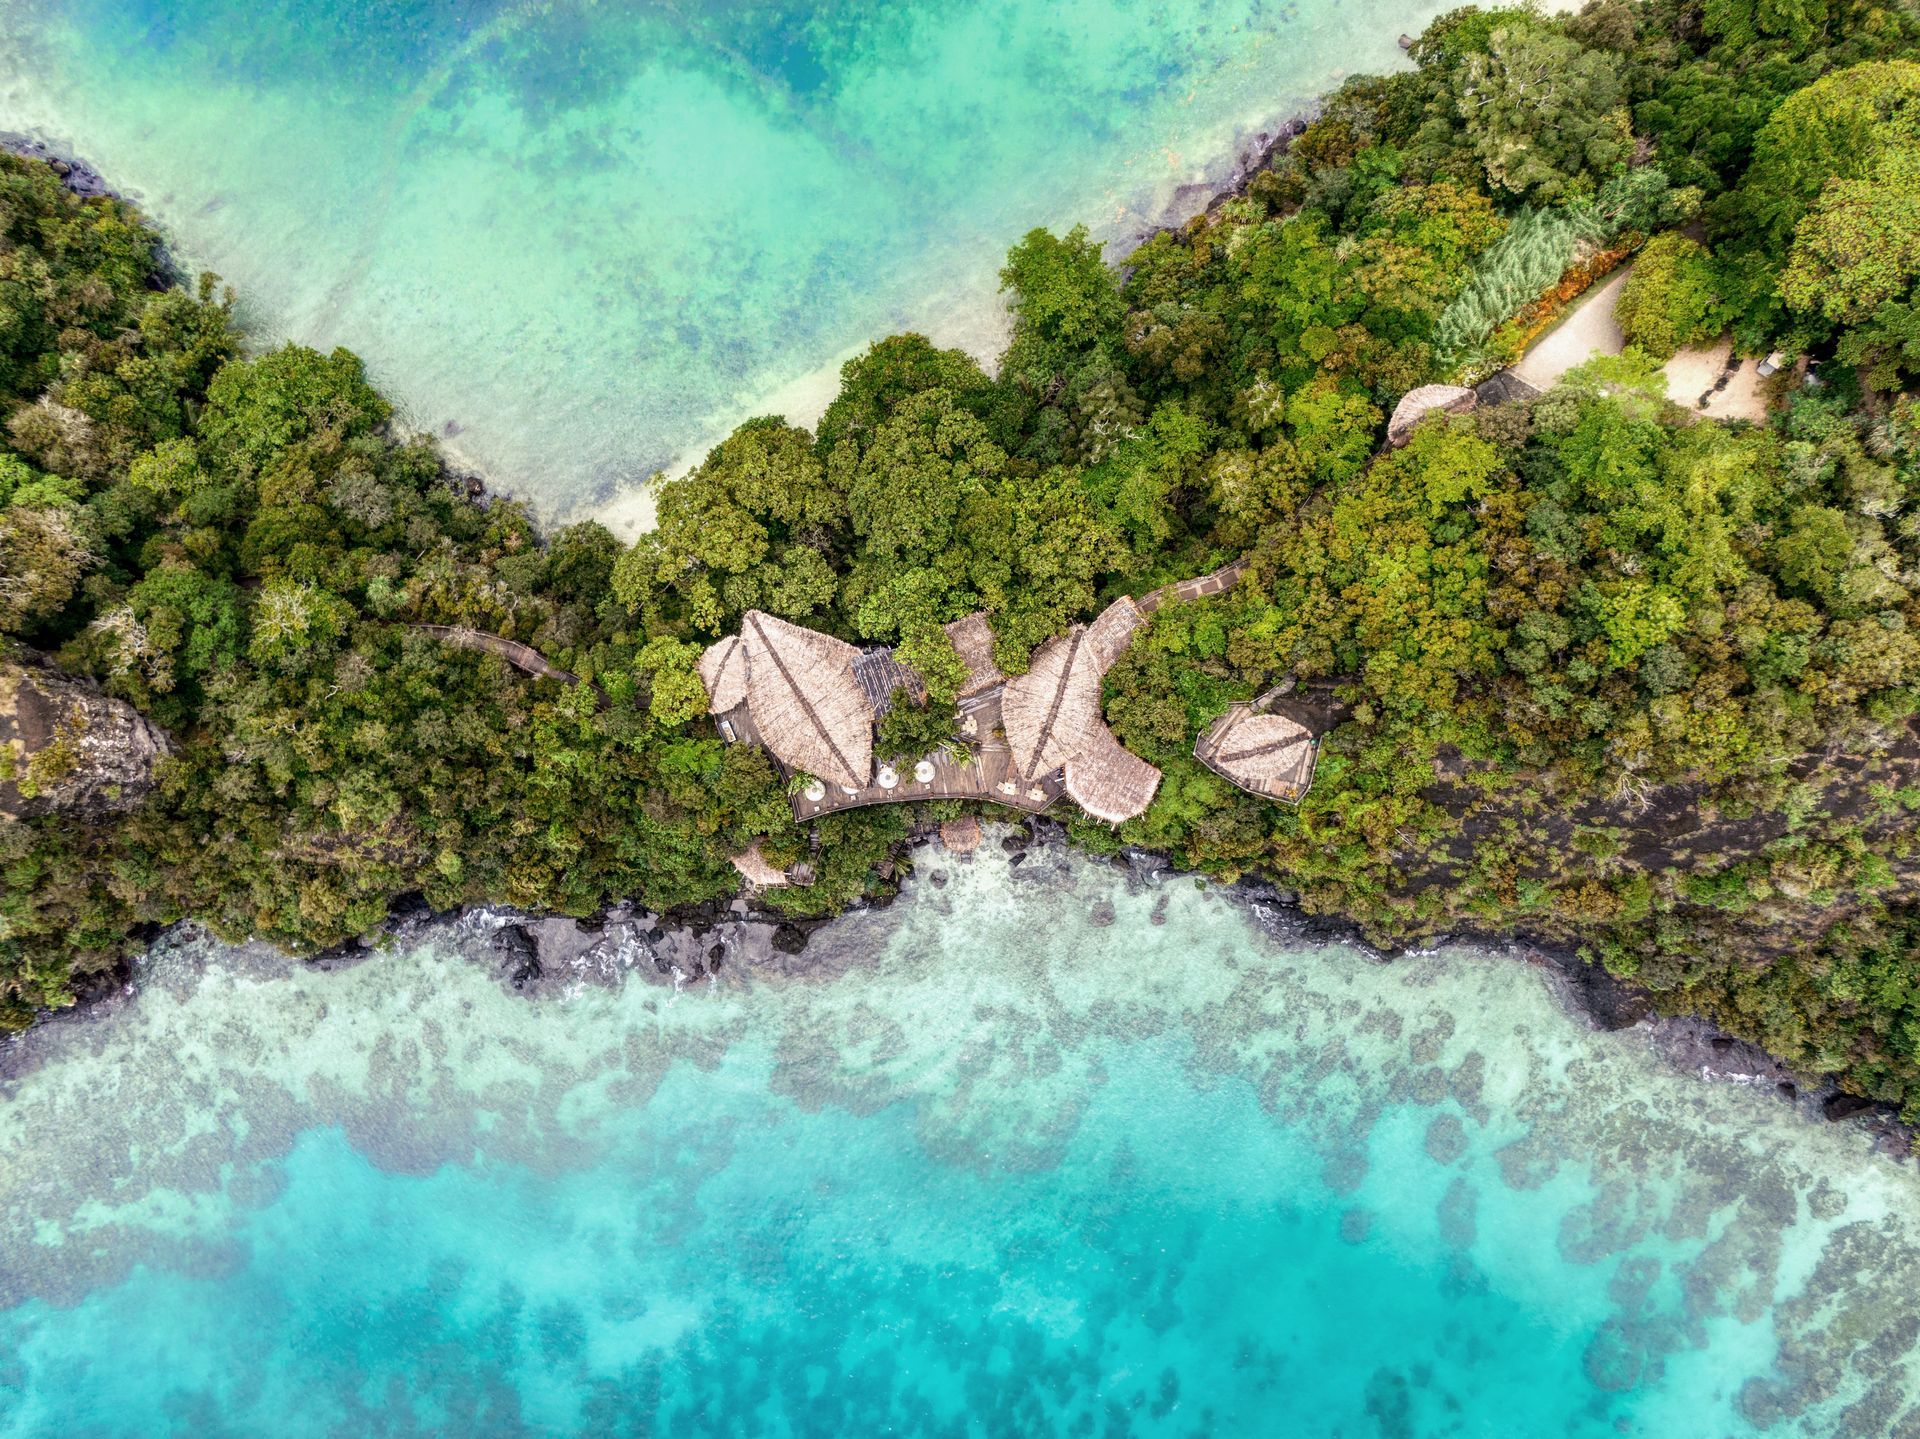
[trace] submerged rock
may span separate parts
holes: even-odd
[[[504,965],[509,971],[509,979],[516,989],[523,988],[528,982],[540,980],[544,971],[539,956],[539,946],[525,924],[507,924],[495,933],[493,945],[504,957]]]
[[[136,807],[154,785],[154,766],[172,750],[165,735],[129,705],[47,663],[24,664],[0,661],[0,816],[23,818],[61,812],[89,822]]]

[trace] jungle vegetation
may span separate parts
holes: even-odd
[[[1400,74],[1351,80],[1244,191],[1112,267],[1083,230],[1032,233],[1002,271],[1015,327],[997,372],[910,334],[883,340],[846,366],[838,398],[811,432],[771,417],[745,423],[686,478],[657,484],[658,527],[631,546],[591,522],[543,535],[512,501],[468,502],[427,439],[403,434],[351,353],[247,349],[216,280],[171,284],[147,226],[122,202],[73,199],[43,164],[0,160],[0,643],[50,654],[164,725],[179,749],[138,811],[105,825],[60,816],[0,825],[0,1021],[17,1027],[176,919],[311,952],[373,930],[401,894],[585,914],[618,897],[661,910],[732,893],[730,856],[757,838],[777,861],[811,853],[818,883],[767,898],[797,913],[829,913],[866,893],[916,817],[904,806],[849,812],[799,830],[768,759],[715,736],[694,661],[751,606],[901,653],[929,682],[927,709],[899,708],[884,747],[902,755],[938,742],[962,673],[939,625],[984,608],[1005,669],[1102,603],[1251,554],[1251,576],[1228,596],[1162,610],[1107,682],[1109,724],[1167,776],[1150,811],[1117,833],[1081,818],[1070,831],[1093,849],[1151,845],[1212,876],[1264,875],[1388,945],[1469,929],[1573,942],[1677,1011],[1702,1012],[1793,1061],[1920,1115],[1920,905],[1912,817],[1920,805],[1920,415],[1907,393],[1920,374],[1920,52],[1906,11],[1866,0],[1597,0],[1575,15],[1468,7],[1435,21]],[[1549,395],[1422,423],[1404,450],[1382,451],[1383,416],[1414,385],[1491,373],[1525,338],[1514,318],[1593,256],[1634,252],[1626,355],[1585,366]],[[1287,676],[1328,716],[1317,783],[1296,808],[1242,795],[1191,759],[1193,738],[1223,707]],[[1822,384],[1786,365],[1768,425],[1706,422],[1665,398],[1658,358],[1725,333],[1743,353],[1810,357]],[[462,624],[525,642],[590,685],[538,680],[412,627]]]

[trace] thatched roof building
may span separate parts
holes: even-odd
[[[715,643],[704,652],[697,668],[709,696],[711,713],[720,714],[737,707],[746,700],[746,652],[739,636],[729,636]]]
[[[981,827],[977,819],[971,815],[964,815],[956,819],[942,822],[939,832],[943,846],[951,853],[958,856],[970,854],[979,848],[983,837]]]
[[[1466,413],[1476,408],[1478,397],[1474,390],[1458,386],[1432,384],[1419,387],[1405,394],[1398,403],[1389,421],[1387,436],[1389,446],[1399,448],[1407,443],[1415,426],[1427,415],[1437,410],[1447,413]]]
[[[1261,797],[1296,802],[1310,785],[1319,743],[1308,727],[1284,715],[1258,712],[1253,705],[1242,702],[1231,706],[1197,741],[1194,754],[1203,764],[1238,787]]]
[[[1090,738],[1087,748],[1064,764],[1064,780],[1067,793],[1088,814],[1117,826],[1147,810],[1162,777],[1160,770],[1126,750],[1102,723]]]
[[[761,742],[790,769],[805,771],[829,783],[856,789],[866,785],[872,772],[873,713],[853,669],[860,652],[851,644],[751,609],[743,617],[740,639],[745,658],[747,704]]]
[[[1101,711],[1101,682],[1103,675],[1085,626],[1076,625],[1065,635],[1050,639],[1037,650],[1028,673],[1007,682],[1002,697],[1002,723],[1011,749],[1014,766],[1022,774],[1034,778],[1062,768],[1068,760],[1088,750],[1105,727]]]
[[[732,856],[730,862],[750,884],[760,888],[784,887],[790,883],[787,873],[774,865],[764,857],[759,840],[755,842],[740,854]]]
[[[1034,778],[1060,769],[1067,793],[1091,815],[1117,825],[1138,815],[1149,806],[1161,778],[1160,771],[1123,748],[1106,726],[1101,709],[1101,681],[1145,618],[1132,600],[1124,598],[1109,606],[1090,626],[1076,626],[1067,634],[1048,641],[1037,651],[1030,672],[1007,682],[1001,701],[1002,722],[1017,770]]]
[[[1163,588],[1139,599],[1122,596],[1089,623],[1042,643],[1025,674],[1009,679],[994,660],[994,633],[985,613],[970,614],[943,627],[968,673],[959,693],[966,716],[960,732],[965,754],[930,753],[908,778],[888,770],[873,774],[874,727],[901,689],[924,704],[926,683],[884,646],[866,650],[755,610],[744,614],[740,635],[719,641],[704,653],[698,667],[725,739],[764,745],[788,771],[803,771],[823,782],[792,797],[796,818],[807,819],[861,805],[965,797],[1039,812],[1066,792],[1088,813],[1117,825],[1145,811],[1157,790],[1161,771],[1125,750],[1104,724],[1101,682],[1160,603],[1222,593],[1237,581],[1246,564],[1238,560],[1210,574]]]
[[[994,635],[985,612],[976,612],[943,626],[969,676],[958,692],[958,698],[966,699],[1004,682],[1006,678],[994,659]]]

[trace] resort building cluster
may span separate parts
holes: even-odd
[[[1047,640],[1034,652],[1027,673],[1009,677],[996,665],[988,616],[976,612],[944,627],[967,673],[958,693],[959,724],[952,742],[910,764],[875,763],[877,726],[900,696],[923,704],[926,685],[886,647],[863,648],[754,609],[744,615],[739,633],[718,641],[701,657],[700,670],[719,731],[728,742],[759,744],[796,783],[791,802],[801,821],[857,806],[934,799],[970,799],[1039,813],[1065,794],[1086,813],[1116,826],[1146,811],[1158,787],[1162,772],[1121,745],[1102,718],[1102,682],[1149,616],[1164,603],[1224,593],[1245,569],[1243,560],[1208,575],[1111,603],[1094,620]],[[1297,800],[1310,780],[1318,742],[1305,725],[1255,704],[1236,704],[1195,748],[1202,763],[1248,792],[1274,799]]]

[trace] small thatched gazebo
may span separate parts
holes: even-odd
[[[1408,443],[1415,426],[1429,414],[1438,411],[1450,414],[1468,413],[1477,407],[1478,397],[1474,390],[1458,386],[1432,384],[1419,387],[1405,394],[1395,408],[1389,422],[1387,436],[1389,446],[1397,449]]]
[[[711,713],[722,714],[736,707],[746,699],[747,671],[745,647],[739,636],[728,636],[706,649],[698,665],[698,670],[709,696]]]
[[[1206,766],[1241,789],[1258,796],[1291,802],[1299,800],[1311,783],[1319,741],[1306,726],[1284,715],[1258,712],[1251,704],[1243,702],[1232,705],[1195,744],[1195,756]]]
[[[977,819],[971,815],[964,815],[956,819],[942,822],[939,833],[942,843],[949,853],[959,856],[968,855],[977,850],[983,839],[981,827]]]
[[[851,644],[751,609],[743,616],[740,640],[746,662],[746,696],[753,722],[764,745],[790,769],[804,771],[830,783],[856,790],[868,784],[872,773],[873,714],[853,669],[860,652]]]
[[[976,612],[944,625],[944,630],[968,672],[968,677],[958,692],[958,699],[969,698],[1004,682],[1006,677],[994,660],[994,635],[985,612]]]
[[[1103,723],[1098,727],[1085,750],[1066,762],[1064,769],[1065,791],[1086,813],[1116,826],[1144,812],[1151,802],[1162,777],[1159,769],[1124,748]]]
[[[1085,626],[1076,625],[1065,635],[1050,639],[1036,651],[1030,671],[1007,682],[1002,696],[1002,721],[1017,772],[1036,779],[1063,767],[1069,759],[1087,750],[1097,732],[1105,729],[1100,707],[1102,671]]]
[[[755,841],[743,853],[732,856],[730,862],[749,884],[758,888],[785,887],[791,882],[786,872],[775,866],[765,858],[759,841]]]

